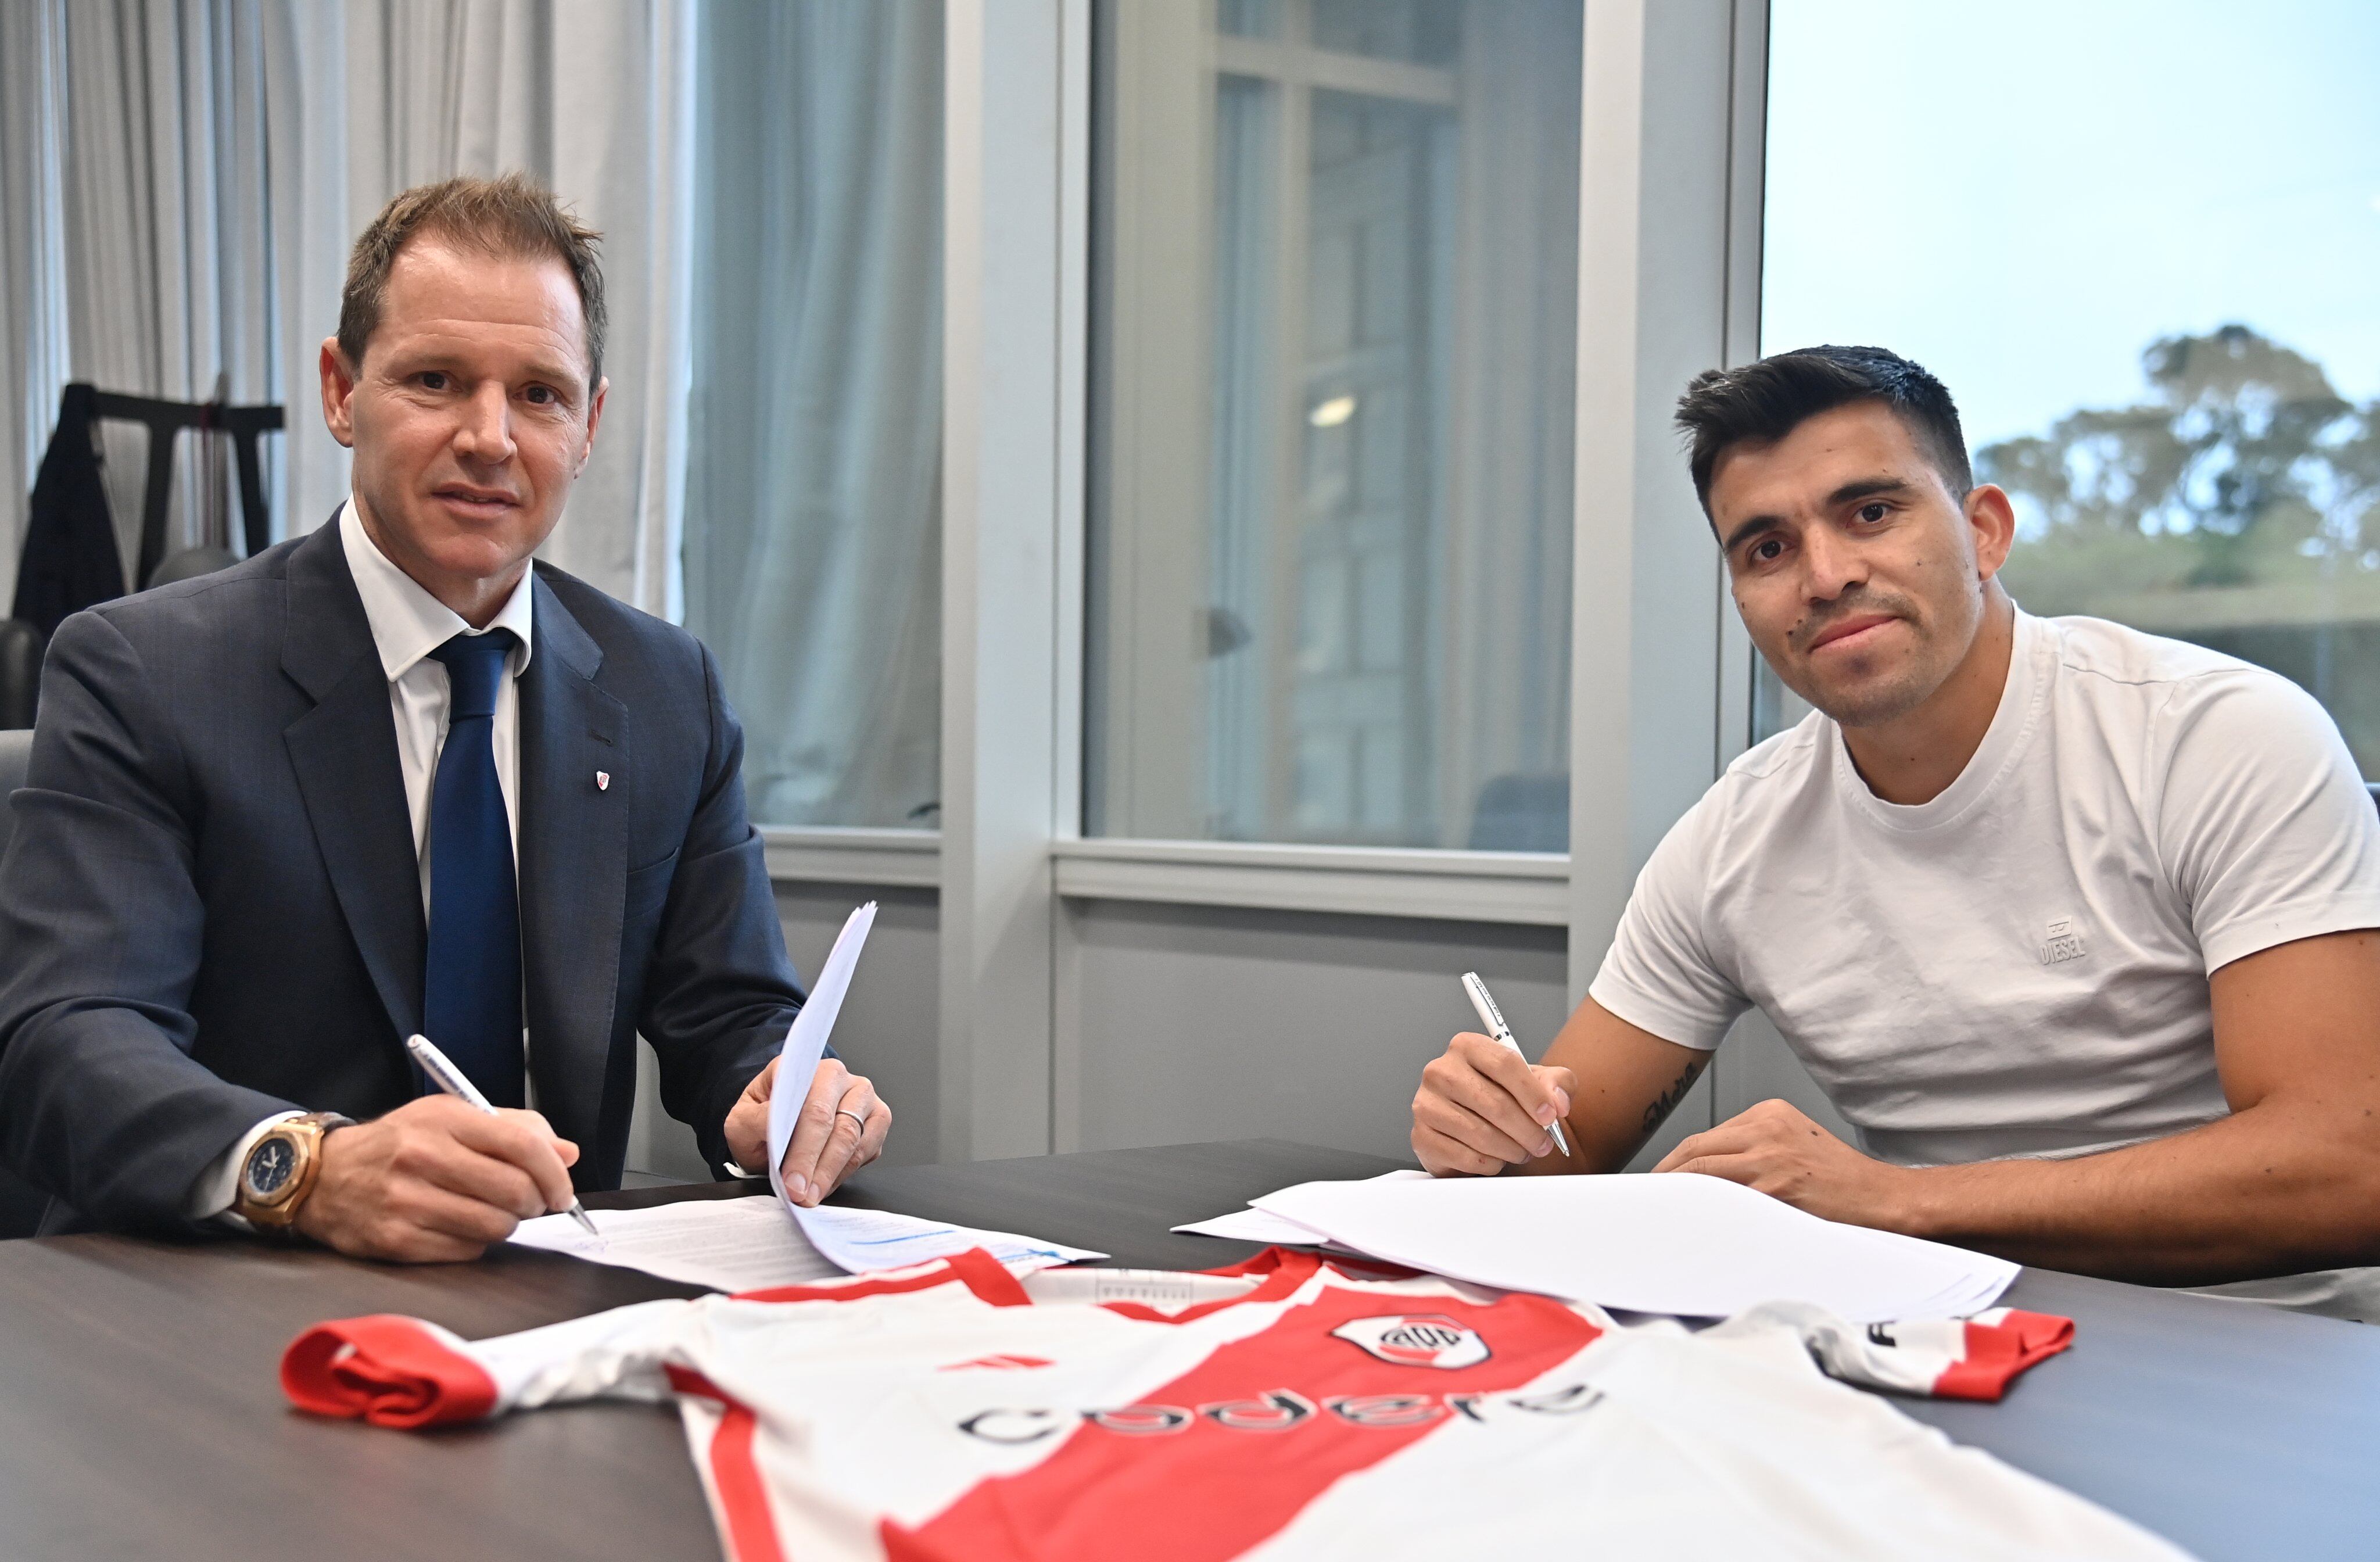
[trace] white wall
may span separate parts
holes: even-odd
[[[1409,1104],[1422,1068],[1457,1031],[1477,1029],[1458,981],[1463,970],[1477,970],[1530,1049],[1542,1048],[1564,1018],[1565,934],[1563,929],[1085,899],[1068,902],[1060,994],[1061,1103],[1059,1149],[1096,1149],[1269,1136],[1400,1157],[1408,1155]]]

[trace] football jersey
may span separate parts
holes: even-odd
[[[1995,1399],[2013,1376],[2070,1340],[2070,1322],[2004,1309],[1969,1320],[1855,1328],[1802,1304],[1764,1308],[1696,1333],[1663,1320],[1623,1327],[1598,1309],[1273,1251],[1233,1269],[1196,1275],[1108,1270],[1009,1271],[981,1253],[828,1285],[643,1304],[476,1343],[419,1320],[380,1316],[322,1324],[293,1341],[282,1366],[285,1392],[303,1409],[416,1428],[603,1397],[675,1402],[730,1562],[1220,1562],[1227,1558],[1391,1559],[1589,1553],[1683,1558],[2175,1558],[2180,1553],[2123,1519],[1912,1421],[1888,1402],[1821,1374],[1910,1392]]]

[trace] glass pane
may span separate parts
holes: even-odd
[[[1227,50],[1201,35],[1201,6],[1118,0],[1099,9],[1087,828],[1091,834],[1537,850],[1565,850],[1580,9],[1569,0],[1417,0],[1363,7],[1275,0],[1271,43]],[[1309,63],[1323,49],[1398,61],[1341,60],[1320,90]],[[1234,31],[1253,7],[1224,6],[1219,25]]]
[[[942,22],[938,2],[860,6],[832,0],[713,0],[698,11],[693,319],[684,570],[686,623],[719,656],[728,696],[746,726],[745,785],[755,822],[795,825],[931,827],[939,821],[939,522]]]
[[[1452,66],[1461,56],[1463,6],[1437,0],[1311,0],[1312,42],[1318,49],[1438,66]],[[1482,4],[1495,5],[1500,0],[1480,0]]]
[[[2011,492],[2022,531],[2003,580],[2029,612],[2101,616],[2255,661],[2298,680],[2330,709],[2368,775],[2380,775],[2380,103],[2367,79],[2380,50],[2380,9],[2350,0],[2240,7],[2220,3],[2082,6],[2022,0],[1912,6],[1885,0],[1779,0],[1773,10],[1762,350],[1822,341],[1877,343],[1926,363],[1958,398],[1979,476]],[[1945,59],[1968,81],[1990,83],[1999,112],[1949,114],[1939,94]]]
[[[1217,0],[1217,28],[1221,34],[1269,39],[1279,36],[1282,0]]]

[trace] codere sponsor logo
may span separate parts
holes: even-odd
[[[1424,1394],[1336,1396],[1316,1399],[1283,1387],[1268,1390],[1246,1398],[1187,1407],[1145,1403],[1110,1409],[1000,1408],[982,1410],[958,1422],[959,1431],[984,1441],[1013,1446],[1037,1443],[1077,1424],[1128,1437],[1167,1436],[1189,1432],[1201,1420],[1232,1432],[1281,1433],[1310,1424],[1341,1424],[1366,1428],[1410,1428],[1454,1417],[1482,1424],[1515,1412],[1538,1416],[1576,1414],[1591,1409],[1602,1398],[1600,1391],[1582,1383],[1561,1388],[1528,1394]]]
[[[1456,1370],[1488,1361],[1491,1351],[1476,1330],[1439,1314],[1401,1314],[1353,1320],[1331,1331],[1334,1336],[1350,1342],[1380,1360],[1396,1365]]]

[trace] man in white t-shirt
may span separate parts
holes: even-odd
[[[2007,494],[1973,480],[1951,397],[1925,370],[1879,348],[1818,348],[1698,377],[1679,404],[1695,480],[1752,640],[1815,714],[1740,758],[1658,845],[1588,995],[1536,1067],[1473,1033],[1425,1068],[1411,1138],[1423,1165],[1439,1175],[1617,1170],[1658,1128],[1747,1007],[1767,1013],[1863,1141],[1851,1147],[1783,1102],[1770,1100],[1680,1144],[1656,1169],[1724,1176],[1829,1218],[1955,1242],[2051,1268],[2237,1294],[2379,1322],[2380,1255],[2380,819],[2329,716],[2293,683],[2228,657],[2095,619],[2025,616],[1996,580],[2015,533]],[[1573,1153],[1558,1155],[1547,1127],[1560,1116]]]

